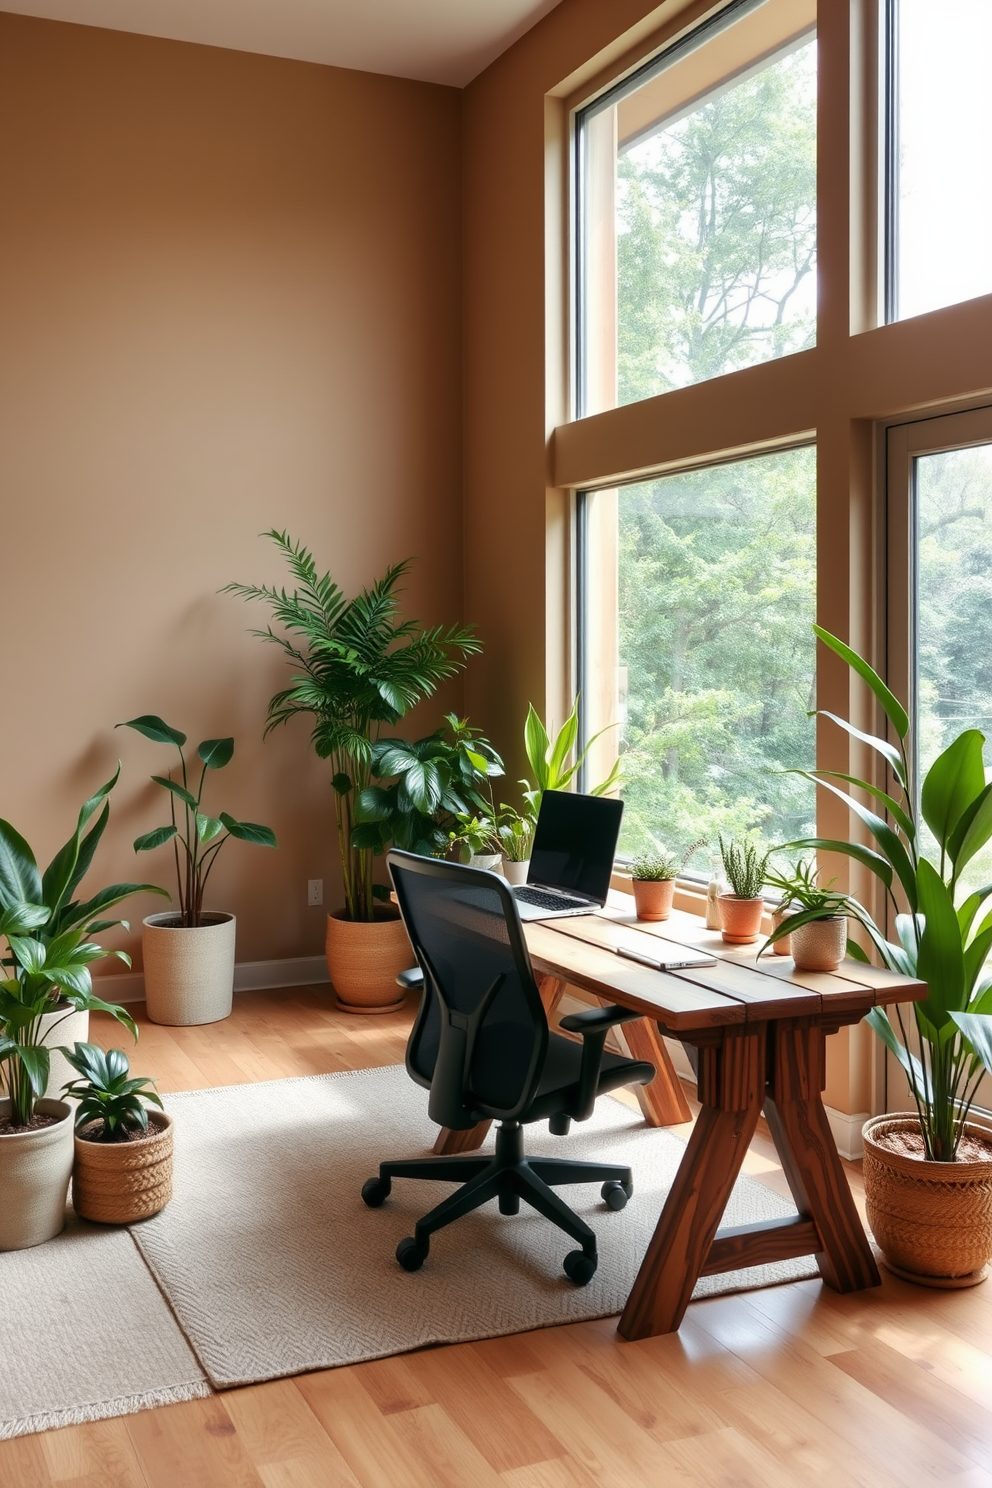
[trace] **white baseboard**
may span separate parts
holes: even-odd
[[[234,992],[240,992],[328,983],[329,977],[325,958],[321,955],[239,963],[235,965]],[[100,978],[94,977],[94,992],[105,1000],[125,1004],[145,1000],[143,973],[126,973]]]
[[[862,1135],[862,1129],[871,1114],[867,1111],[851,1114],[842,1112],[825,1104],[824,1107],[839,1155],[843,1158],[854,1161],[860,1160],[864,1153]]]

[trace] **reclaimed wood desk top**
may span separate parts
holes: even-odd
[[[718,931],[708,931],[698,917],[675,910],[668,921],[654,923],[637,921],[627,895],[613,894],[601,913],[525,924],[525,936],[536,972],[560,978],[653,1018],[675,1035],[705,1028],[797,1017],[812,1017],[824,1023],[856,1021],[875,1006],[924,999],[926,986],[910,978],[849,959],[835,973],[797,972],[791,959],[767,954],[756,960],[761,942],[745,947],[726,946]],[[690,948],[715,956],[715,965],[660,972],[618,955],[619,945],[651,955]]]

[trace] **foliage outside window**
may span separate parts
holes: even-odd
[[[815,707],[815,450],[803,447],[586,496],[593,521],[597,501],[616,512],[613,557],[602,539],[590,545],[589,566],[616,563],[617,617],[587,607],[584,619],[589,694],[619,717],[625,811],[620,851],[627,855],[708,839],[710,847],[698,850],[689,869],[703,870],[719,838],[753,833],[772,843],[815,834],[814,787],[784,770],[815,767],[815,729],[808,712]],[[586,595],[611,592],[588,574]],[[603,673],[612,669],[613,687],[603,686]]]
[[[602,100],[580,117],[581,198],[578,241],[586,246],[581,261],[580,413],[632,402],[814,346],[816,304],[816,45],[808,29],[772,53],[688,100],[704,70],[694,52],[604,107]],[[782,9],[781,30],[803,17],[805,5]]]

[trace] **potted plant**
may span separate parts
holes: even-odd
[[[179,755],[179,779],[156,775],[150,778],[168,793],[171,821],[134,839],[135,852],[152,851],[172,841],[179,896],[180,911],[151,915],[143,921],[143,957],[147,1011],[151,1021],[175,1027],[215,1022],[230,1015],[232,1005],[236,925],[235,915],[204,910],[204,888],[221,849],[230,838],[271,847],[278,845],[270,827],[237,820],[224,811],[213,817],[201,808],[208,771],[225,767],[234,755],[234,738],[205,739],[196,749],[201,768],[194,795],[183,750],[188,737],[156,715],[143,715],[121,724],[156,742],[174,746]]]
[[[522,814],[506,804],[501,804],[498,812],[496,830],[502,856],[504,875],[511,884],[525,884],[528,877],[535,821],[529,814]]]
[[[381,823],[371,818],[371,804],[363,794],[372,786],[377,742],[418,702],[432,695],[440,683],[456,675],[481,646],[471,627],[427,628],[399,617],[398,584],[409,568],[409,560],[392,566],[375,584],[348,600],[327,572],[320,577],[312,553],[285,532],[267,533],[287,562],[297,587],[291,592],[266,586],[229,584],[226,592],[267,604],[288,635],[277,634],[269,627],[255,634],[281,648],[295,671],[291,685],[270,699],[266,732],[303,713],[314,718],[310,741],[319,757],[330,761],[345,904],[327,919],[327,964],[341,1007],[350,1012],[386,1012],[397,1006],[395,977],[410,964],[411,950],[396,907],[388,903],[389,889],[374,882],[374,861],[382,842]],[[380,756],[377,767],[384,778],[394,775]]]
[[[751,839],[733,839],[725,843],[721,835],[719,842],[722,861],[730,891],[719,896],[723,941],[732,944],[749,944],[759,939],[764,906],[762,894],[769,853],[760,856],[756,845]]]
[[[0,1104],[0,1251],[24,1248],[44,1242],[63,1229],[67,1188],[72,1165],[71,1109],[67,1103],[45,1096],[52,1070],[54,1032],[94,1009],[110,1013],[136,1036],[135,1024],[127,1011],[94,995],[89,966],[96,960],[112,955],[131,965],[126,952],[104,950],[91,937],[124,921],[104,918],[106,912],[134,892],[165,892],[149,884],[115,884],[82,901],[73,897],[91,864],[108,819],[106,798],[120,774],[116,775],[81,807],[75,831],[41,875],[31,848],[10,823],[0,820],[0,935],[6,938],[5,977],[0,986],[0,1082],[6,1093]],[[103,803],[95,824],[88,825]]]
[[[890,939],[856,899],[847,898],[847,914],[861,924],[872,947],[888,969],[926,982],[927,999],[913,1004],[914,1039],[898,1006],[894,1025],[888,1011],[875,1008],[866,1019],[905,1071],[915,1109],[910,1113],[875,1117],[864,1126],[864,1176],[869,1224],[891,1270],[930,1286],[969,1285],[982,1279],[992,1250],[992,1145],[987,1130],[968,1120],[980,1080],[992,1067],[992,980],[986,963],[992,944],[991,884],[969,891],[963,873],[992,836],[992,783],[986,783],[981,732],[966,729],[933,762],[916,793],[908,713],[869,664],[843,642],[818,626],[815,634],[868,685],[888,721],[894,741],[868,735],[831,713],[823,715],[877,752],[889,771],[888,788],[832,771],[798,771],[843,799],[873,840],[873,846],[817,837],[787,845],[849,855],[871,871],[880,883],[896,938]],[[883,808],[888,820],[863,803],[865,795]],[[921,815],[933,838],[929,848],[923,842]],[[852,942],[848,954],[866,961],[864,950]]]
[[[762,950],[785,943],[790,949],[797,969],[811,971],[835,971],[845,957],[847,943],[847,896],[828,885],[822,886],[817,882],[818,871],[811,862],[799,860],[791,874],[767,871],[764,883],[779,890],[782,896],[772,933]],[[783,927],[785,919],[797,922],[801,914],[802,921]]]
[[[448,857],[467,865],[492,871],[499,870],[502,856],[496,821],[487,816],[471,816],[467,813],[459,813],[456,818],[456,825],[449,833]]]
[[[680,857],[661,849],[640,853],[631,860],[630,869],[637,918],[646,921],[661,921],[670,918],[676,880],[693,854],[706,843],[704,838],[692,844]]]
[[[77,1215],[89,1221],[128,1225],[159,1212],[172,1196],[173,1123],[147,1077],[130,1077],[129,1062],[123,1051],[83,1042],[61,1051],[79,1077],[65,1085],[63,1095],[78,1102],[75,1113],[75,1156],[72,1171],[72,1203]],[[151,1103],[160,1109],[148,1112],[146,1103]]]

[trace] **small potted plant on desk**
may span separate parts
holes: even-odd
[[[906,1279],[936,1287],[967,1287],[984,1279],[992,1249],[992,1144],[988,1129],[969,1119],[981,1079],[992,1070],[992,981],[987,963],[992,946],[991,883],[973,889],[965,882],[967,870],[992,837],[992,782],[987,782],[983,755],[985,738],[977,729],[964,730],[933,762],[916,792],[908,712],[868,663],[843,642],[816,625],[815,634],[865,682],[886,717],[894,740],[868,736],[832,713],[823,716],[875,750],[888,771],[888,786],[828,772],[796,771],[842,799],[872,837],[874,845],[819,838],[788,843],[789,849],[834,851],[854,858],[879,880],[897,937],[889,941],[866,908],[848,896],[846,913],[863,927],[871,947],[889,970],[927,983],[927,999],[912,1003],[914,1028],[907,1026],[902,1007],[873,1009],[865,1018],[906,1073],[915,1110],[873,1117],[865,1126],[863,1170],[868,1221],[889,1268]],[[865,951],[853,941],[847,951],[855,960],[868,960]],[[888,821],[862,802],[866,796],[885,810]],[[932,834],[932,845],[925,846],[920,815]]]
[[[8,822],[0,821],[0,935],[8,941],[0,990],[0,1085],[7,1093],[0,1103],[0,1251],[34,1247],[59,1233],[64,1226],[66,1196],[72,1164],[71,1106],[46,1094],[61,1056],[53,1037],[87,1021],[91,1009],[109,1013],[136,1035],[136,1027],[127,1011],[94,995],[89,967],[95,960],[113,956],[131,965],[126,952],[104,950],[91,937],[124,921],[103,918],[107,911],[134,892],[166,892],[149,884],[115,884],[84,900],[74,895],[93,859],[110,813],[105,799],[118,779],[119,772],[82,806],[75,831],[41,875],[30,846]],[[102,805],[95,824],[88,825]]]
[[[780,911],[782,916],[762,950],[786,940],[798,970],[834,972],[844,959],[847,945],[847,895],[817,883],[818,871],[808,862],[800,859],[791,875],[771,870],[765,873],[765,883],[782,893]]]
[[[88,1042],[61,1051],[80,1077],[64,1086],[64,1096],[79,1102],[75,1114],[75,1155],[72,1178],[72,1204],[78,1216],[99,1223],[130,1224],[158,1213],[172,1197],[173,1122],[147,1077],[130,1077],[128,1058],[119,1048],[108,1051]],[[145,1103],[153,1103],[159,1110],[148,1112]]]
[[[630,865],[631,878],[637,918],[644,921],[663,921],[670,917],[677,878],[695,852],[706,843],[704,838],[692,844],[680,857],[661,849],[644,852],[635,856]]]
[[[499,872],[502,854],[497,824],[491,817],[472,815],[466,812],[456,814],[456,825],[448,833],[448,857],[470,866]]]
[[[206,911],[203,906],[205,886],[221,848],[230,838],[271,847],[278,845],[271,828],[235,819],[224,811],[215,817],[201,809],[207,772],[227,766],[234,754],[234,738],[206,739],[197,748],[201,769],[195,796],[191,788],[183,747],[188,737],[155,715],[144,715],[122,724],[156,742],[170,745],[178,751],[180,780],[156,775],[150,778],[169,794],[171,822],[136,838],[133,845],[136,852],[151,851],[172,841],[181,910],[148,916],[143,922],[143,956],[147,1012],[153,1022],[174,1027],[217,1022],[231,1014],[233,990],[236,924],[234,914]],[[177,821],[177,800],[182,812]]]
[[[756,845],[751,839],[732,839],[726,843],[721,835],[719,841],[722,860],[730,891],[719,896],[723,940],[730,944],[749,944],[759,940],[764,906],[762,894],[769,854],[760,855]]]

